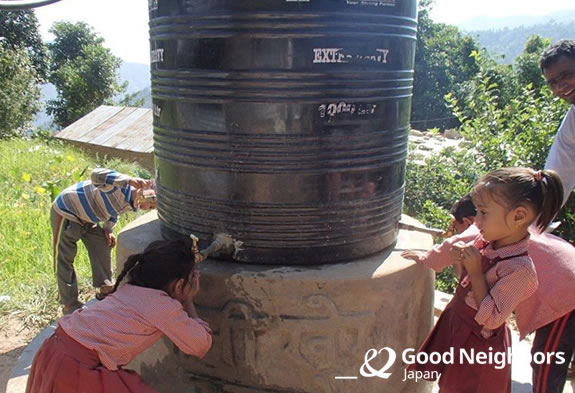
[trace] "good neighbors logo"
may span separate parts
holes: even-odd
[[[387,347],[385,347],[378,350],[376,349],[369,349],[366,353],[364,358],[364,362],[359,371],[361,376],[367,378],[374,377],[378,377],[383,379],[387,379],[393,374],[386,372],[391,368],[395,362],[397,357],[396,353],[394,349]],[[383,352],[387,353],[387,361],[383,367],[379,369],[373,367],[370,363],[381,355]],[[358,379],[358,376],[336,376],[335,379]]]
[[[396,359],[396,352],[392,349],[388,347],[384,347],[378,351],[375,349],[371,349],[367,351],[365,355],[365,359],[364,363],[360,369],[360,374],[364,377],[377,377],[387,379],[392,375],[386,372],[394,363]],[[388,354],[388,360],[384,367],[379,370],[375,369],[370,365],[370,361],[374,360],[374,359],[385,350]]]
[[[472,366],[477,364],[482,365],[488,364],[497,369],[501,369],[512,363],[512,352],[510,347],[506,352],[495,351],[490,346],[488,351],[477,351],[470,349],[461,348],[457,350],[453,348],[445,352],[418,353],[412,348],[405,349],[401,355],[401,360],[406,366],[416,364],[424,365],[429,364],[435,365],[440,364],[450,365],[459,364]],[[397,354],[394,349],[387,347],[379,349],[369,349],[365,354],[363,363],[359,369],[359,374],[365,378],[377,377],[383,379],[389,379],[393,373],[388,372],[397,360]],[[564,364],[566,360],[564,352],[535,352],[529,361],[539,365],[546,364]],[[440,378],[440,373],[436,371],[428,371],[408,370],[404,367],[402,381],[412,380],[416,381],[423,380],[434,380]],[[343,380],[358,379],[358,376],[335,376],[335,379]],[[387,358],[384,366],[380,368],[372,366],[376,360],[380,365]]]

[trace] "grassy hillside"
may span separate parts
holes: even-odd
[[[52,236],[49,219],[50,206],[53,199],[61,190],[78,181],[88,178],[92,168],[99,166],[113,168],[124,173],[145,177],[149,177],[148,173],[136,165],[116,160],[95,160],[80,152],[57,141],[11,139],[13,140],[0,140],[0,208],[0,281],[2,285],[0,291],[0,323],[4,318],[16,316],[24,320],[29,327],[43,327],[60,315],[60,307],[57,302],[57,292],[52,259]],[[79,243],[79,251],[75,264],[81,291],[81,296],[85,301],[93,298],[94,293],[91,287],[91,275],[87,254],[83,246]],[[116,231],[116,235],[124,225],[135,218],[135,213],[122,216]]]

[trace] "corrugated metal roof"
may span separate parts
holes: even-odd
[[[119,107],[102,105],[96,109],[54,135],[57,138],[89,145],[94,145],[135,152],[148,153],[153,152],[153,118],[151,109],[130,107]]]

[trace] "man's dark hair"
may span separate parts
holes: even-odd
[[[558,61],[561,56],[565,56],[572,59],[575,59],[575,40],[571,39],[565,39],[559,41],[551,46],[542,53],[539,63],[542,71],[554,64]]]
[[[473,202],[470,194],[467,194],[455,203],[452,207],[450,212],[453,216],[459,223],[463,223],[463,219],[467,217],[476,217],[476,208]]]

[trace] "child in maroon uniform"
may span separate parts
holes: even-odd
[[[117,280],[115,291],[101,302],[63,317],[60,321],[54,335],[47,339],[35,356],[27,383],[26,393],[158,393],[145,384],[136,373],[122,368],[126,364],[165,335],[184,353],[202,358],[209,350],[212,343],[212,333],[207,323],[198,317],[193,300],[199,289],[199,272],[194,270],[195,256],[188,241],[156,241],[149,245],[143,253],[130,256]],[[127,276],[128,281],[118,288],[118,284]]]
[[[460,357],[462,349],[469,354],[473,348],[475,353],[507,353],[510,346],[510,337],[505,320],[517,306],[535,292],[538,282],[534,266],[527,253],[529,237],[528,226],[535,221],[540,230],[545,229],[561,206],[562,186],[558,176],[552,171],[537,172],[524,168],[507,168],[493,172],[481,179],[472,192],[473,200],[477,208],[476,224],[481,233],[470,243],[456,243],[451,246],[450,256],[453,263],[460,265],[464,271],[454,297],[440,317],[434,328],[418,352],[433,352],[446,353],[453,349],[454,355],[453,364],[416,364],[409,367],[421,371],[436,371],[440,373],[439,385],[441,393],[511,392],[510,364],[471,364]]]
[[[543,353],[547,360],[541,364],[532,361],[533,373],[533,393],[562,393],[568,374],[568,363],[565,359],[571,359],[575,346],[575,297],[564,295],[575,292],[575,247],[559,237],[546,232],[538,233],[530,228],[530,237],[528,251],[536,269],[539,285],[535,294],[519,304],[515,310],[516,321],[521,340],[534,331],[536,331],[531,353]],[[476,210],[468,194],[455,204],[450,211],[453,217],[452,225],[458,235],[451,237],[426,252],[411,250],[404,251],[401,255],[436,271],[442,271],[450,263],[449,252],[453,244],[459,241],[468,242],[473,241],[479,234],[479,229],[474,225]]]

